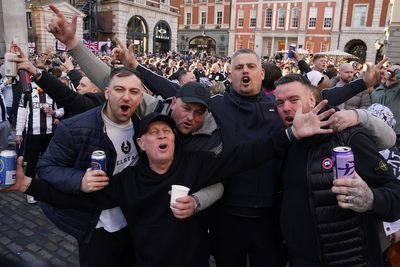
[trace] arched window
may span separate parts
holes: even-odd
[[[154,40],[153,45],[154,43],[153,52],[156,53],[166,53],[170,50],[171,36],[171,30],[169,24],[165,21],[161,20],[155,25],[154,32]]]
[[[147,24],[144,18],[140,16],[133,16],[129,21],[127,27],[127,45],[134,44],[134,47],[135,53],[141,54],[143,53],[147,53],[148,49],[148,29]]]

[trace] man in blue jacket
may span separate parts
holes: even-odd
[[[135,113],[143,97],[143,84],[136,71],[126,68],[113,70],[110,76],[110,82],[105,92],[106,102],[103,106],[98,107],[77,115],[64,121],[59,125],[55,135],[38,165],[37,170],[40,178],[47,181],[62,192],[79,194],[83,176],[91,164],[91,153],[96,150],[103,150],[106,155],[106,169],[108,176],[118,173],[128,166],[135,165],[138,159],[138,152],[134,141],[135,125],[138,120]],[[114,207],[100,212],[96,211],[80,211],[73,209],[60,209],[43,204],[43,210],[52,222],[65,232],[77,238],[79,247],[79,258],[81,266],[132,266],[131,248],[132,243],[128,233],[127,222],[119,207]],[[92,191],[103,184],[94,182],[86,186]]]

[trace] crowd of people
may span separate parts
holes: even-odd
[[[189,57],[170,52],[164,57],[142,55],[138,57],[116,37],[111,57],[95,55],[80,42],[76,35],[76,17],[69,22],[55,6],[49,5],[56,16],[48,27],[49,31],[69,49],[68,53],[27,55],[14,43],[10,49],[20,56],[12,61],[31,76],[30,90],[24,90],[24,76],[6,77],[2,68],[0,115],[0,151],[7,148],[10,128],[15,128],[18,159],[15,185],[8,188],[26,193],[29,204],[39,202],[44,213],[58,228],[78,239],[80,266],[208,266],[210,254],[214,257],[218,267],[269,266],[385,266],[384,251],[390,243],[379,237],[383,232],[382,221],[400,220],[400,188],[399,173],[400,117],[400,66],[386,58],[375,65],[364,65],[352,62],[331,66],[327,57],[318,54],[306,58],[294,52],[294,59],[262,61],[254,51],[244,48],[237,51],[230,57],[220,58],[209,56]],[[350,146],[354,155],[354,178],[333,179],[332,149],[337,146]],[[174,183],[190,187],[190,194],[170,204],[168,192]],[[91,153],[96,150],[104,150],[107,161],[105,170],[91,170]],[[390,235],[391,242],[400,242],[400,232]]]

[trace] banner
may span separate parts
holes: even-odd
[[[98,54],[99,50],[99,46],[97,41],[95,41],[83,40],[83,44],[88,48],[95,54]]]
[[[30,54],[36,53],[35,52],[36,46],[35,42],[28,42],[28,50]]]
[[[56,51],[67,51],[67,48],[65,44],[59,41],[56,41]]]

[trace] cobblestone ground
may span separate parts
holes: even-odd
[[[45,216],[40,209],[39,203],[33,204],[28,204],[25,199],[25,195],[18,192],[8,192],[2,191],[0,194],[0,267],[17,266],[37,267],[60,266],[79,266],[77,243],[74,238],[57,229]]]

